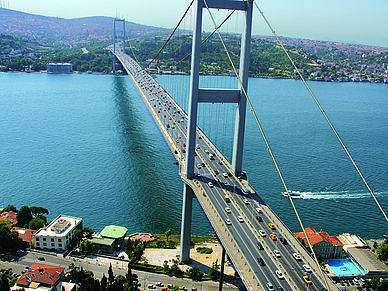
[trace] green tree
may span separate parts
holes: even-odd
[[[171,235],[171,230],[169,227],[165,232],[166,240],[168,243],[168,240]]]
[[[46,208],[33,206],[29,208],[31,212],[32,216],[33,214],[35,218],[36,217],[41,214],[46,215],[50,214],[49,213],[49,212]]]
[[[381,261],[387,261],[388,259],[388,245],[386,244],[382,244],[377,248],[376,252],[377,254],[377,258]]]
[[[91,238],[92,234],[96,231],[94,229],[87,227],[86,226],[83,230],[84,236],[87,238]]]
[[[196,280],[199,280],[203,278],[204,274],[197,266],[195,266],[191,268],[185,272],[188,276],[189,277]]]
[[[86,255],[90,254],[94,252],[94,248],[93,243],[89,240],[84,240],[80,242],[79,247],[80,252],[82,255]]]
[[[112,266],[110,262],[110,264],[108,270],[108,281],[110,285],[112,285],[114,281],[114,277],[115,279],[113,272]]]
[[[212,267],[207,275],[207,277],[213,280],[218,280],[218,279],[220,276],[220,270],[219,272],[220,265],[218,264],[218,260],[215,261],[217,262],[213,262]]]
[[[10,289],[10,287],[8,277],[5,271],[4,273],[2,273],[0,280],[0,291],[9,291]]]
[[[163,264],[163,270],[165,273],[169,273],[171,270],[168,264],[168,262],[166,259]]]
[[[172,265],[171,268],[170,268],[173,275],[178,275],[178,276],[183,274],[183,271],[179,268],[178,263],[176,260],[174,260]]]
[[[0,250],[6,251],[9,250],[14,250],[23,249],[26,247],[25,246],[17,231],[15,230],[11,231],[11,229],[9,225],[5,224],[0,224]]]
[[[124,284],[128,283],[127,282],[127,278],[122,275],[117,275],[114,279],[114,284],[113,282],[114,288],[114,290],[117,291],[124,291]]]
[[[16,207],[12,205],[8,204],[5,208],[3,208],[2,212],[10,212],[8,211],[16,212],[18,211]]]
[[[44,227],[45,225],[45,221],[43,219],[36,217],[32,219],[31,220],[29,223],[29,229],[35,230],[39,230],[39,229]]]
[[[18,212],[17,211],[17,215],[18,225],[22,227],[27,227],[28,229],[28,225],[32,218],[32,215],[30,210],[28,206],[22,206]]]

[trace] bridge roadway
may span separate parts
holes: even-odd
[[[197,174],[196,179],[187,179],[184,174],[187,115],[167,92],[131,58],[116,48],[116,56],[123,65],[137,87],[168,143],[180,165],[180,174],[185,183],[189,184],[194,192],[223,245],[229,257],[239,274],[248,290],[271,290],[267,285],[268,281],[274,286],[274,290],[326,290],[320,276],[317,265],[296,240],[292,234],[258,195],[249,185],[245,177],[237,177],[230,172],[231,166],[229,162],[201,130],[197,128],[196,160]],[[339,290],[330,280],[326,279],[330,290]],[[245,187],[250,191],[246,197],[241,191],[241,187]],[[306,272],[303,267],[304,263],[311,266],[311,272]],[[307,284],[302,276],[307,276],[312,283]],[[295,260],[294,253],[300,254],[301,260]],[[225,202],[224,195],[230,196],[230,203]],[[288,243],[282,244],[278,238],[284,238]],[[280,271],[284,278],[275,274],[276,269]],[[277,236],[273,241],[270,237],[271,232]],[[260,265],[258,258],[263,258],[264,265]],[[209,153],[214,153],[214,160],[209,158]],[[278,250],[281,255],[276,256],[273,250]],[[270,228],[269,223],[274,223],[275,229]],[[266,235],[260,235],[259,230],[263,230]],[[263,245],[262,250],[258,246],[258,241]]]

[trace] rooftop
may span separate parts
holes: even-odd
[[[58,215],[47,227],[39,229],[35,234],[35,236],[64,236],[68,234],[71,230],[72,229],[82,221],[82,220],[83,219],[74,217],[62,215]]]
[[[29,287],[32,283],[33,287],[37,288],[39,284],[43,284],[52,286],[56,284],[59,279],[61,274],[64,272],[65,268],[42,264],[35,263],[30,266],[30,271],[28,271],[20,277],[16,282],[17,286],[22,286]]]
[[[112,225],[108,225],[110,226],[106,226],[101,232],[101,236],[103,237],[115,239],[120,238],[124,238],[127,232],[127,228],[120,226]]]

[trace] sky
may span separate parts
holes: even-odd
[[[350,43],[388,47],[388,0],[371,0],[365,1],[351,0],[255,0],[275,31],[278,36]],[[174,28],[179,21],[189,4],[191,0],[0,0],[0,5],[11,9],[33,14],[65,18],[75,18],[91,16],[107,16],[124,18],[128,21],[140,24],[168,28]],[[254,16],[252,31],[252,35],[272,35],[256,7],[253,12]],[[228,21],[223,30],[225,32],[241,32],[242,13],[238,13]],[[204,11],[203,31],[212,31],[214,27],[207,11]],[[212,10],[217,24],[223,20],[227,12],[223,11]],[[186,29],[191,29],[192,17],[188,17],[184,24]]]

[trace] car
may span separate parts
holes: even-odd
[[[228,207],[225,208],[226,213],[231,213],[231,209]]]
[[[221,161],[217,162],[221,165],[223,165],[223,162]]]
[[[187,288],[183,286],[181,286],[180,285],[179,290],[183,290],[187,291]]]
[[[216,170],[214,171],[217,176],[219,173],[219,172],[220,171]]]
[[[164,284],[160,282],[156,282],[155,285],[160,287],[164,287]]]
[[[172,284],[167,284],[168,289],[169,288],[172,288]]]
[[[205,148],[205,153],[208,154],[210,152],[206,149]]]
[[[196,146],[197,149],[200,149],[200,145],[198,143]]]
[[[244,201],[244,204],[249,205],[250,204],[248,200],[246,198]]]
[[[227,173],[223,173],[222,176],[226,178],[228,178],[228,174]]]
[[[275,229],[275,225],[273,223],[269,223],[268,225],[271,229]]]
[[[285,238],[281,237],[279,237],[280,242],[285,245],[287,244],[287,240]]]
[[[312,284],[312,282],[309,278],[308,276],[303,276],[303,280],[308,284]]]
[[[274,291],[274,287],[269,281],[266,285],[267,289],[270,291]]]
[[[200,169],[201,169],[201,164],[197,164],[197,168]]]
[[[296,253],[293,253],[293,258],[294,256],[295,260],[300,261],[301,259],[301,258],[300,254]]]
[[[264,221],[263,220],[261,216],[256,216],[256,219],[260,222]]]
[[[284,289],[280,286],[277,287],[278,291],[284,291]]]
[[[182,147],[186,147],[186,143],[181,144],[184,146]]]
[[[264,261],[261,257],[257,257],[257,259],[258,263],[262,266],[265,266],[265,262]]]
[[[359,279],[363,285],[364,283],[365,285],[365,281],[366,282],[364,278],[359,278]]]
[[[266,237],[266,232],[265,234],[264,230],[260,229],[259,230],[258,229],[259,233],[262,237]]]
[[[180,142],[179,139],[176,139],[176,143],[179,143]]]
[[[198,171],[196,174],[197,177],[201,177],[201,175]]]
[[[225,202],[229,203],[230,201],[230,199],[228,195],[224,195],[224,198]]]
[[[212,182],[208,182],[208,185],[211,189],[213,187],[213,183]]]
[[[257,242],[257,246],[259,250],[263,250],[264,249],[261,243],[259,242]]]
[[[271,239],[273,240],[277,240],[277,236],[275,234],[271,233],[270,236]]]
[[[238,216],[237,218],[241,224],[242,223],[244,222],[244,221],[242,217],[240,216]]]
[[[205,167],[205,163],[201,163],[201,166],[204,167]]]
[[[182,151],[184,153],[187,151],[183,148]]]
[[[302,266],[304,270],[308,273],[311,273],[312,271],[309,265],[305,264],[302,265]]]
[[[281,257],[281,253],[276,249],[274,249],[273,252],[274,253],[276,257]]]
[[[247,188],[243,187],[241,189],[242,194],[246,196],[248,196],[249,192]]]
[[[262,210],[258,207],[254,209],[259,213],[262,213]]]
[[[43,257],[38,257],[37,259],[41,261],[45,261],[45,258]]]
[[[156,288],[153,284],[149,284],[148,283],[147,288],[151,289],[155,289]]]
[[[227,181],[224,181],[223,183],[225,187],[228,187],[229,185]]]
[[[279,279],[284,279],[284,277],[281,271],[280,270],[276,270],[275,273]]]
[[[232,223],[230,219],[227,219],[226,222],[228,225],[231,225]]]

